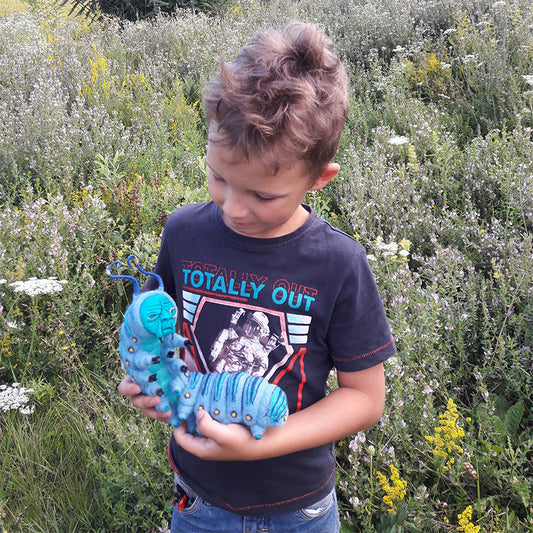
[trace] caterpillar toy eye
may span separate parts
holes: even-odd
[[[177,312],[176,308],[172,307],[169,311],[173,319],[174,318],[177,316]]]

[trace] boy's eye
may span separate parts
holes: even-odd
[[[261,202],[267,202],[273,200],[273,198],[268,197],[264,197],[256,193],[254,193],[257,200]]]

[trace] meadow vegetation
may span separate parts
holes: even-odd
[[[134,252],[146,267],[155,263],[161,231],[170,212],[183,204],[208,199],[204,164],[206,133],[200,93],[221,59],[229,59],[264,24],[280,27],[293,18],[314,22],[325,30],[350,71],[351,108],[336,161],[342,166],[339,178],[324,190],[307,199],[324,218],[358,239],[366,247],[394,334],[399,353],[386,364],[388,395],[384,416],[376,427],[338,442],[338,493],[345,532],[533,532],[533,136],[533,9],[529,0],[256,0],[230,3],[216,17],[187,11],[133,23],[106,18],[92,24],[69,16],[54,4],[40,4],[25,12],[0,11],[0,530],[11,532],[167,531],[170,516],[173,477],[165,459],[168,428],[144,418],[115,390],[122,375],[118,353],[118,330],[132,287],[108,280],[105,266]]]

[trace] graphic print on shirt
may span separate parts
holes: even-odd
[[[307,313],[315,299],[317,291],[281,280],[270,281],[268,277],[231,271],[211,265],[183,261],[184,282],[182,294],[183,320],[182,334],[191,339],[193,345],[185,360],[190,369],[211,372],[230,372],[243,371],[250,374],[263,377],[273,383],[277,383],[290,371],[297,368],[300,381],[298,389],[300,398],[305,380],[304,362],[305,350],[312,317]],[[295,312],[285,312],[287,307]]]

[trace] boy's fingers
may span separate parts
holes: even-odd
[[[204,410],[197,412],[196,416],[197,420],[197,425],[198,431],[202,436],[216,440],[215,436],[216,436],[216,426],[220,424],[214,421],[208,412]]]
[[[227,442],[231,442],[233,428],[234,424],[229,425],[220,423],[213,419],[207,411],[204,410],[197,413],[197,426],[199,434],[215,442],[220,445],[224,446]]]
[[[159,420],[163,422],[167,422],[172,413],[170,412],[160,412],[154,408],[160,403],[160,398],[157,396],[148,396],[143,394],[139,385],[131,380],[130,376],[126,376],[120,383],[118,387],[118,392],[122,395],[130,398],[133,406],[141,410],[147,416],[153,419]]]
[[[133,396],[137,395],[141,393],[141,389],[139,385],[135,383],[131,380],[130,376],[126,376],[120,383],[118,387],[118,391],[121,395],[126,396]]]
[[[134,406],[144,410],[152,409],[160,402],[160,398],[156,396],[148,396],[141,394],[132,397],[132,402]]]

